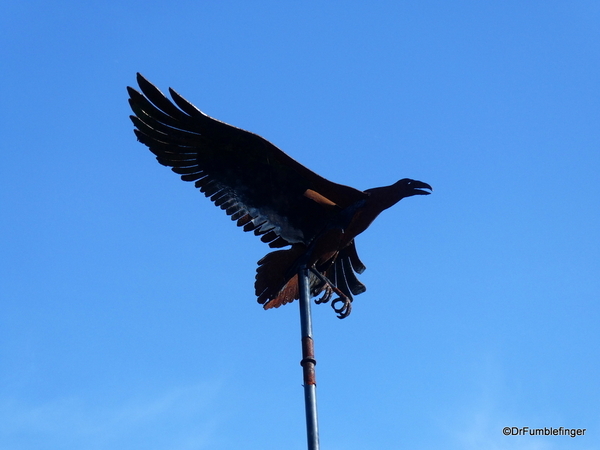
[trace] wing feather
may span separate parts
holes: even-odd
[[[171,101],[155,86],[138,74],[137,80],[142,93],[128,87],[130,105],[134,114],[131,118],[138,140],[147,146],[161,164],[169,167],[185,181],[195,182],[195,186],[222,209],[246,231],[252,231],[271,246],[276,248],[295,243],[308,244],[338,211],[366,197],[365,192],[331,182],[309,170],[269,142],[257,135],[229,125],[207,116],[176,92],[170,88]],[[304,195],[309,190],[317,195]]]

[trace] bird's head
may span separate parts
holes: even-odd
[[[420,181],[404,178],[389,186],[370,189],[365,191],[370,197],[370,202],[375,205],[379,205],[376,207],[381,211],[392,206],[402,199],[408,197],[416,195],[429,195],[433,189],[429,184]]]
[[[416,180],[405,178],[398,181],[392,185],[395,191],[400,194],[400,198],[404,198],[416,195],[429,195],[433,189],[429,184]]]

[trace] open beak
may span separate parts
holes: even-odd
[[[411,187],[415,188],[414,189],[414,193],[418,195],[428,195],[431,193],[421,189],[427,189],[425,190],[433,191],[433,189],[429,184],[419,181],[416,180],[411,183]]]

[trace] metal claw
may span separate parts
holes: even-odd
[[[352,308],[351,303],[353,301],[346,296],[342,296],[344,297],[339,297],[333,301],[331,305],[334,310],[338,315],[337,318],[342,319],[350,315]],[[339,302],[343,303],[342,307],[336,308],[335,304]]]
[[[320,304],[329,302],[334,292],[328,284],[326,284],[325,287],[325,291],[322,297],[317,299],[315,299],[315,304]]]
[[[331,305],[334,310],[338,315],[338,318],[342,319],[348,316],[351,312],[351,305],[352,299],[345,294],[338,288],[326,277],[314,268],[308,269],[320,280],[324,283],[326,292],[323,297],[314,301],[318,304],[328,302],[333,294],[336,293],[339,297],[332,302]],[[343,305],[339,308],[336,308],[335,304],[342,301]]]

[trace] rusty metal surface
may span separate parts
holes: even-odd
[[[315,368],[316,362],[314,354],[314,342],[312,338],[306,336],[302,338],[302,352],[303,358],[300,363],[303,368],[303,379],[304,385],[316,385],[316,375]]]

